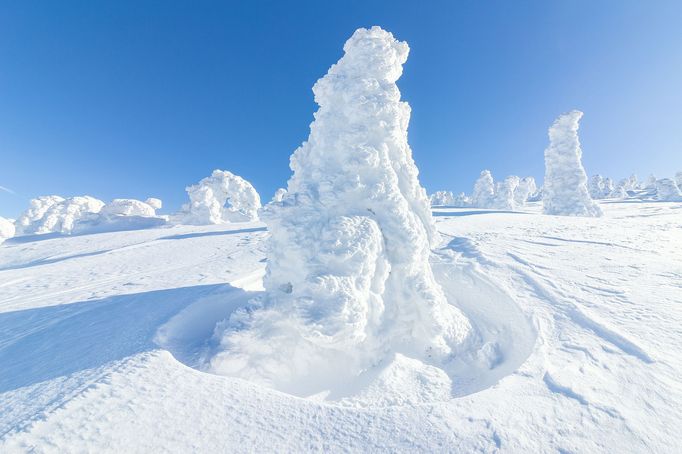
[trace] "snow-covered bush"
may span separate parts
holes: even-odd
[[[682,193],[679,188],[676,184],[674,180],[669,178],[664,178],[656,181],[656,199],[660,201],[682,201]]]
[[[460,311],[447,302],[441,287],[436,283],[429,263],[430,249],[439,242],[425,190],[421,186],[406,135],[411,107],[401,100],[396,83],[408,54],[408,46],[378,27],[357,30],[344,46],[345,54],[312,89],[319,107],[308,138],[293,154],[290,161],[293,174],[288,183],[288,193],[283,202],[267,204],[262,213],[269,230],[267,271],[264,281],[266,296],[252,307],[234,314],[217,331],[222,351],[212,358],[209,368],[214,372],[242,377],[301,395],[328,389],[334,383],[345,383],[374,365],[392,351],[430,362],[448,361],[467,337],[471,326]]]
[[[582,153],[578,136],[579,121],[584,113],[574,110],[559,117],[548,130],[550,144],[545,151],[545,174],[543,190],[543,209],[545,214],[584,216],[601,216],[601,210],[591,198],[587,186],[587,177],[581,161]]]
[[[437,191],[430,196],[430,202],[431,206],[453,206],[455,198],[452,192],[448,191]]]
[[[103,206],[101,210],[97,213],[93,213],[83,216],[77,221],[72,230],[73,233],[93,233],[113,231],[132,230],[143,229],[162,226],[167,223],[167,217],[156,216],[156,206],[161,207],[162,203],[160,199],[150,198],[145,202],[134,199],[115,199]],[[153,206],[147,202],[152,202]]]
[[[493,178],[489,170],[483,170],[475,183],[471,198],[472,206],[483,208],[488,208],[493,205],[495,194],[495,188]]]
[[[190,201],[186,208],[187,212],[183,214],[183,222],[190,224],[219,224],[224,223],[253,221],[258,219],[258,211],[261,207],[260,197],[253,186],[243,178],[228,171],[214,170],[211,176],[204,178],[197,184],[186,188]]]
[[[106,204],[101,210],[99,214],[109,216],[138,216],[151,217],[156,215],[155,208],[148,203],[133,199],[113,199],[110,203]],[[153,199],[160,202],[158,199]]]
[[[287,190],[283,188],[278,188],[275,192],[275,193],[272,199],[272,202],[281,202],[287,194]]]
[[[54,232],[68,234],[72,232],[76,223],[81,219],[93,213],[98,213],[104,205],[102,201],[89,196],[78,196],[65,199],[59,196],[44,196],[31,200],[29,209],[20,216],[16,223],[17,235],[38,234],[44,234]]]
[[[528,202],[530,197],[537,192],[537,188],[536,183],[534,178],[529,176],[524,178],[520,180],[514,192],[514,204],[518,207],[522,206]]]
[[[5,218],[0,217],[0,245],[6,240],[12,238],[15,234],[15,226],[13,222]]]

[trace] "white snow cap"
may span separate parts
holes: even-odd
[[[154,207],[147,203],[134,199],[113,199],[112,201],[104,206],[101,211],[101,215],[114,216],[112,215],[125,216],[138,216],[151,217],[156,215]],[[152,199],[160,202],[158,199]]]
[[[186,188],[190,201],[184,221],[190,224],[219,224],[224,223],[253,221],[258,219],[258,211],[261,207],[260,197],[253,186],[243,178],[228,171],[214,170],[211,176],[204,178],[197,184]]]
[[[293,174],[288,183],[288,194],[282,202],[267,204],[262,214],[270,232],[264,299],[254,307],[231,316],[217,332],[223,350],[211,359],[212,372],[242,377],[302,396],[343,385],[394,352],[429,362],[447,361],[469,334],[470,324],[460,311],[448,303],[440,286],[436,283],[429,263],[430,249],[438,240],[425,190],[421,186],[406,135],[411,107],[401,100],[397,84],[410,48],[379,27],[357,30],[344,46],[345,54],[312,89],[319,107],[308,138],[292,155],[290,163]]]
[[[16,222],[17,234],[43,234],[55,232],[66,234],[71,233],[77,221],[90,214],[99,212],[104,205],[102,201],[89,196],[78,196],[65,199],[59,196],[42,196],[31,200],[29,209],[24,212]]]
[[[677,185],[673,179],[664,178],[656,181],[656,199],[660,201],[682,201],[682,193]]]
[[[489,208],[494,204],[495,188],[493,178],[489,170],[483,170],[474,185],[473,194],[472,192],[471,201],[473,206],[481,208]]]
[[[543,209],[545,214],[581,216],[601,216],[601,209],[591,198],[587,188],[587,177],[581,161],[582,152],[578,135],[579,122],[584,113],[579,111],[575,110],[560,116],[549,129],[548,133],[551,145],[545,150],[545,175],[543,189]]]
[[[15,234],[15,227],[14,223],[4,217],[0,217],[0,245],[6,240],[12,238]]]

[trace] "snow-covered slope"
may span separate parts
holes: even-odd
[[[0,452],[179,452],[252,451],[555,452],[678,452],[682,394],[682,261],[682,204],[613,202],[601,204],[603,218],[578,218],[541,215],[533,204],[522,212],[506,213],[475,209],[435,209],[437,227],[444,239],[430,258],[434,274],[449,299],[465,313],[486,347],[474,356],[461,358],[450,389],[437,371],[420,370],[421,381],[411,380],[415,364],[400,356],[387,367],[378,363],[372,385],[359,385],[344,396],[294,397],[235,378],[213,375],[192,368],[212,346],[214,326],[262,290],[266,232],[262,223],[214,226],[187,226],[64,237],[14,238],[0,246]]]

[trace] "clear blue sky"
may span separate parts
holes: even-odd
[[[15,194],[0,189],[0,215],[16,217],[32,197],[45,194],[90,195],[106,200],[116,197],[162,197],[166,210],[176,210],[185,199],[184,187],[209,174],[215,168],[228,169],[251,181],[266,201],[289,178],[288,156],[306,138],[315,108],[311,87],[342,54],[342,45],[357,27],[380,25],[411,45],[411,53],[398,86],[413,109],[409,138],[426,190],[469,191],[481,168],[490,168],[496,178],[512,174],[542,177],[547,128],[559,113],[576,108],[585,111],[581,131],[586,171],[619,178],[631,174],[669,176],[682,169],[682,1],[472,1],[217,2],[121,1],[108,2],[78,1],[17,1],[0,3],[0,185]]]

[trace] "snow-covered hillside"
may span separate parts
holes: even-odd
[[[10,238],[0,248],[0,452],[178,452],[253,451],[558,452],[678,452],[682,397],[682,203],[613,201],[600,203],[604,218],[580,218],[543,215],[536,203],[514,213],[491,210],[438,208],[433,211],[442,240],[430,257],[432,270],[449,303],[457,306],[469,319],[481,348],[460,357],[447,375],[399,354],[390,361],[379,363],[342,395],[323,393],[298,398],[237,378],[210,374],[199,367],[216,348],[214,333],[217,324],[262,291],[267,231],[262,223],[175,227],[69,236],[46,235]]]

